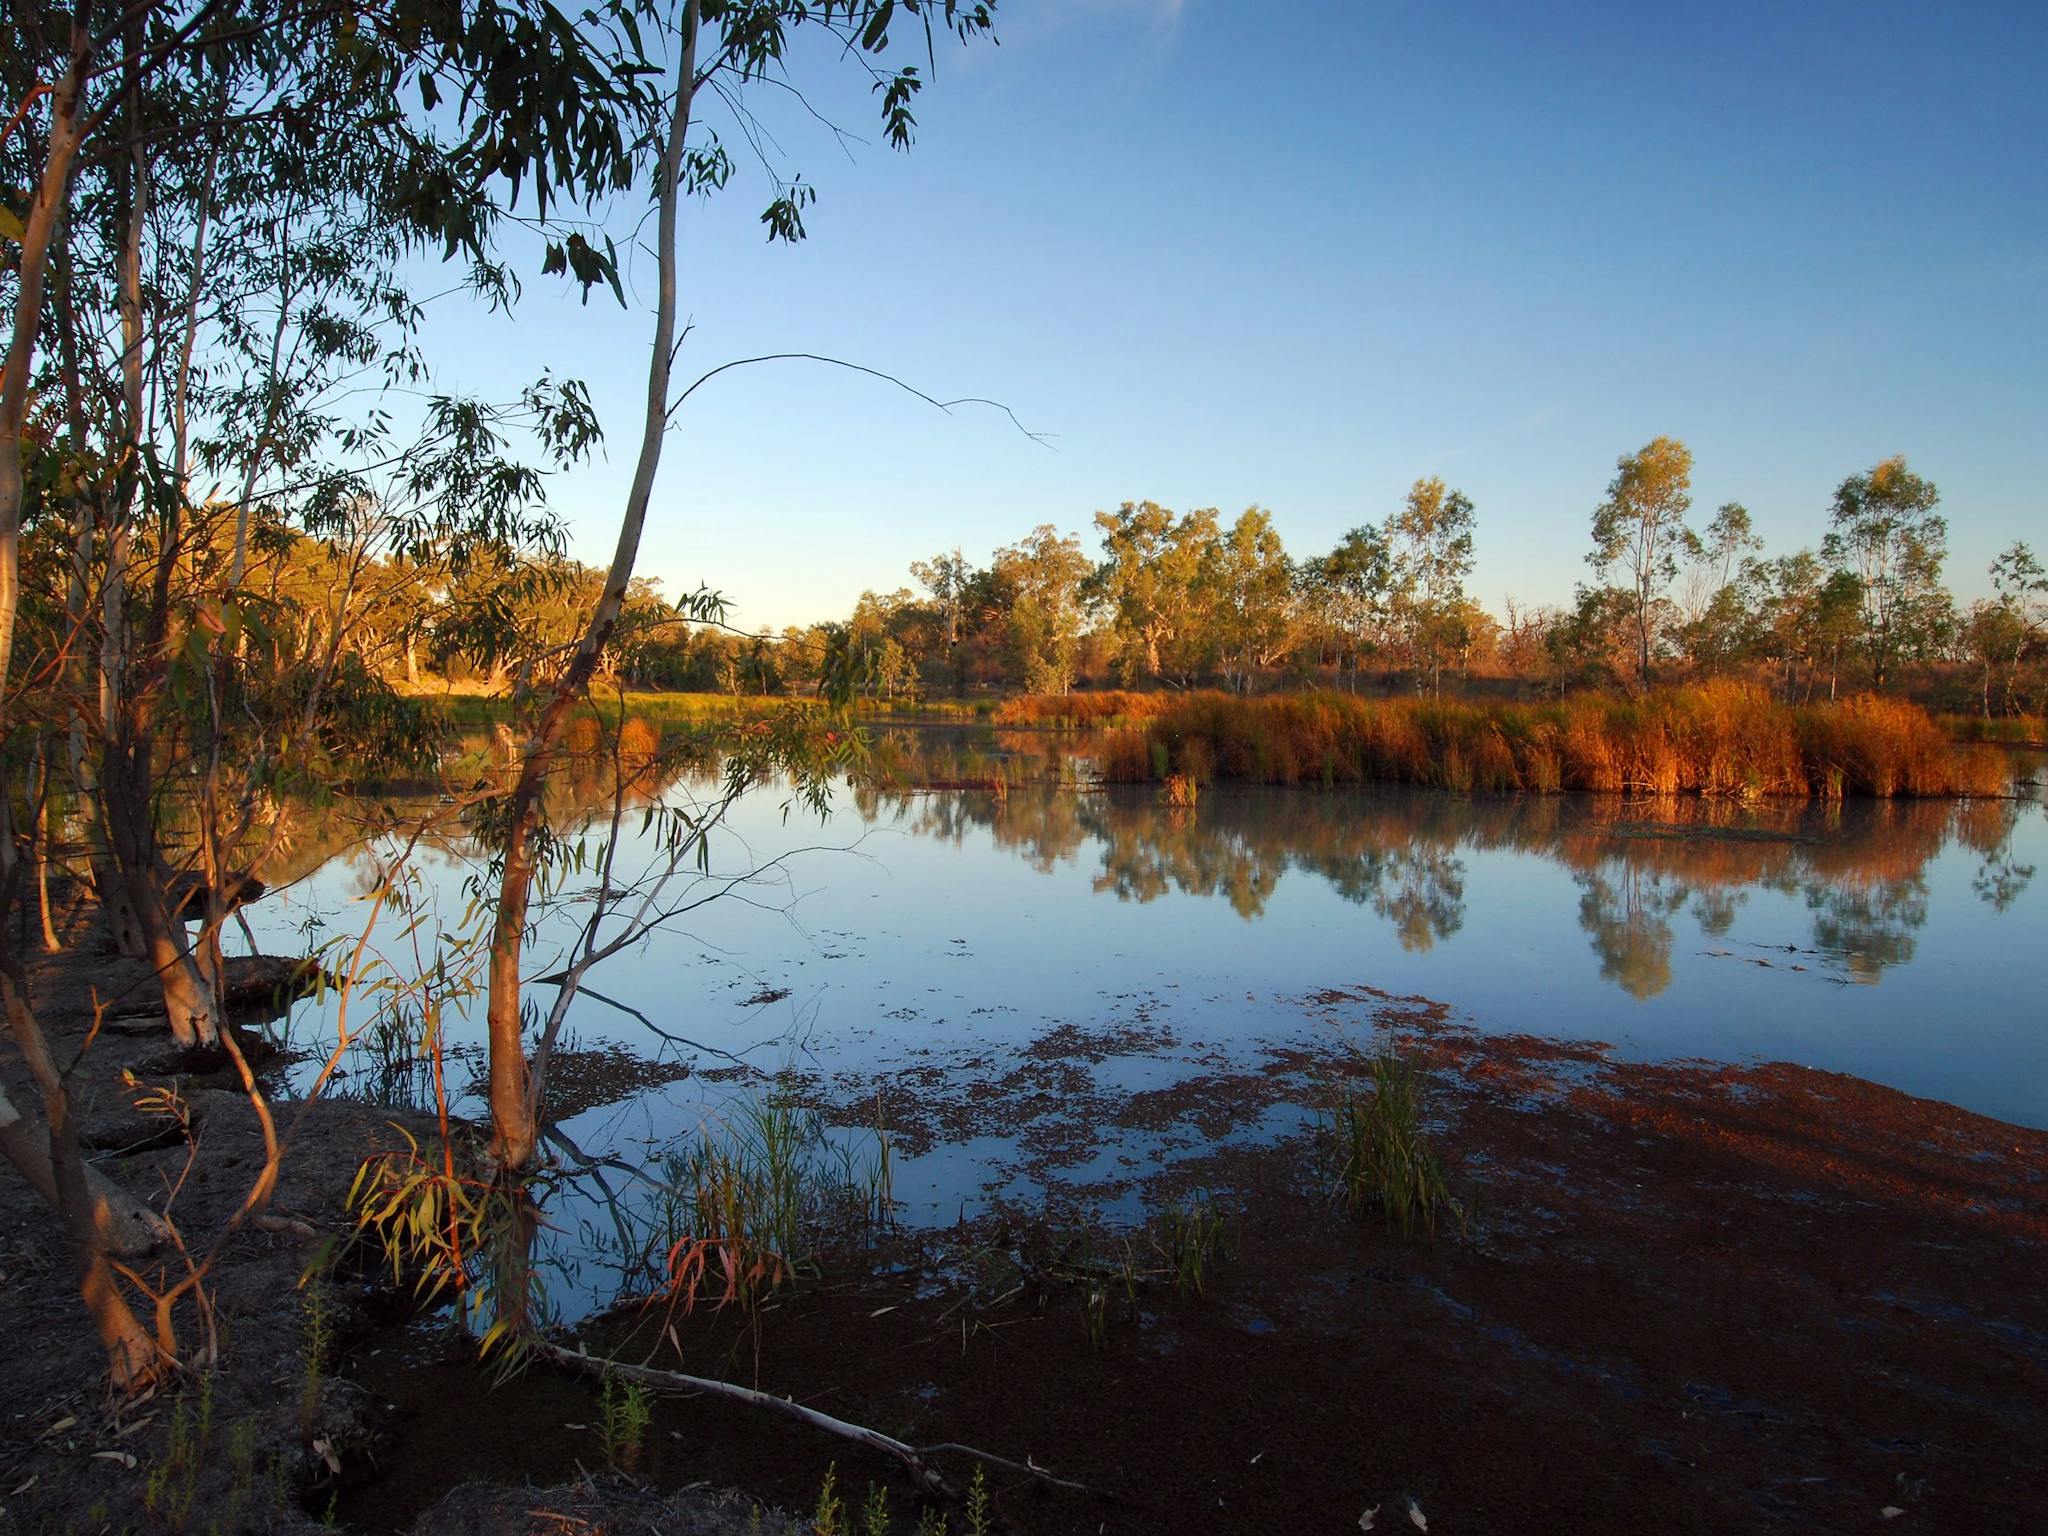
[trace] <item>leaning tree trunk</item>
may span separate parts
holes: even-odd
[[[147,950],[106,832],[88,746],[87,701],[96,691],[95,663],[85,639],[89,631],[90,572],[101,527],[109,521],[96,502],[106,491],[101,483],[93,490],[81,489],[72,499],[68,580],[66,594],[67,652],[65,675],[71,716],[67,731],[67,763],[93,891],[115,952],[126,958],[143,959]],[[83,443],[90,439],[84,412],[84,391],[73,309],[67,295],[73,278],[65,245],[60,240],[53,257],[53,269],[64,294],[57,308],[59,355],[68,424],[74,440]],[[103,705],[92,712],[104,717]]]
[[[32,741],[29,790],[34,798],[33,811],[33,873],[42,941],[45,952],[54,953],[62,947],[53,925],[49,885],[49,800],[52,776],[50,770],[46,738],[39,731]]]
[[[106,570],[101,594],[102,624],[99,666],[101,745],[100,798],[108,839],[144,948],[157,979],[173,1039],[181,1048],[217,1044],[222,1018],[215,992],[192,949],[181,914],[169,897],[169,872],[158,837],[152,763],[155,744],[152,683],[161,686],[171,645],[169,619],[178,540],[172,528],[159,526],[148,574],[147,599],[139,625],[130,593],[134,505],[143,476],[145,453],[143,352],[145,343],[143,245],[149,210],[148,159],[138,138],[124,167],[126,214],[118,303],[124,347],[122,366],[123,455],[115,502],[108,514]],[[140,122],[140,90],[129,81],[131,121]],[[182,516],[182,493],[172,487],[170,506]]]
[[[694,95],[698,21],[698,0],[689,0],[675,100],[657,180],[659,281],[642,442],[614,554],[595,612],[524,746],[519,777],[512,794],[488,974],[489,1101],[492,1118],[491,1153],[501,1169],[514,1174],[529,1162],[536,1146],[539,1107],[531,1102],[522,1028],[520,966],[535,868],[531,841],[541,807],[541,792],[567,715],[577,695],[587,685],[615,631],[636,560],[661,455],[668,414],[677,300],[676,234],[680,173]]]
[[[29,200],[17,264],[12,332],[0,371],[0,702],[6,697],[19,597],[19,534],[25,486],[21,450],[31,389],[31,363],[39,331],[52,247],[68,197],[72,169],[84,130],[84,80],[91,53],[91,38],[82,24],[74,24],[72,61],[53,91],[48,147],[40,177]]]

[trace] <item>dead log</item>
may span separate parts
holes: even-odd
[[[715,1396],[761,1408],[869,1448],[901,1465],[924,1492],[953,1506],[963,1502],[962,1495],[930,1464],[929,1456],[945,1450],[1027,1475],[1049,1486],[1102,1498],[1109,1497],[1085,1485],[1061,1478],[1026,1460],[1022,1463],[955,1442],[920,1449],[869,1427],[837,1418],[789,1399],[712,1378],[613,1361],[537,1339],[529,1345],[538,1355],[565,1369],[601,1378],[611,1376],[659,1391]]]

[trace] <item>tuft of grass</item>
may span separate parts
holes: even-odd
[[[607,1464],[616,1470],[630,1475],[636,1472],[645,1449],[646,1433],[651,1421],[651,1393],[640,1383],[623,1379],[608,1371],[603,1378],[600,1399],[599,1435],[601,1448]]]
[[[993,1529],[993,1515],[984,1466],[977,1465],[965,1499],[966,1536],[989,1536]]]
[[[885,1488],[871,1483],[855,1520],[836,1488],[836,1461],[827,1470],[810,1522],[814,1536],[890,1536],[895,1528]],[[986,1533],[993,1529],[983,1473],[979,1467],[966,1499],[970,1531]],[[950,1528],[946,1514],[928,1504],[922,1508],[911,1536],[947,1536]],[[760,1506],[755,1507],[747,1529],[760,1530]]]
[[[993,722],[1000,726],[1060,729],[1084,729],[1127,725],[1149,719],[1169,709],[1175,697],[1171,694],[1110,690],[1056,694],[1023,695],[1006,700],[994,709]]]
[[[154,1462],[144,1480],[143,1501],[146,1509],[164,1530],[185,1531],[199,1491],[201,1475],[212,1451],[211,1439],[214,1409],[214,1374],[209,1368],[200,1375],[197,1387],[180,1394],[173,1409],[164,1454]]]
[[[334,1312],[331,1293],[324,1280],[316,1275],[305,1284],[302,1306],[304,1321],[304,1350],[298,1408],[298,1426],[302,1436],[310,1435],[317,1421],[327,1373],[332,1363],[334,1344]]]
[[[1201,1297],[1217,1264],[1229,1258],[1234,1250],[1228,1218],[1208,1191],[1200,1189],[1164,1208],[1159,1219],[1156,1241],[1170,1283],[1179,1297]]]
[[[2048,721],[2039,715],[2015,715],[1986,718],[1980,715],[1943,714],[1937,717],[1938,724],[1949,737],[1957,742],[2020,746],[2040,746],[2048,742]]]
[[[862,1510],[862,1536],[890,1536],[892,1522],[888,1507],[886,1491],[878,1485],[870,1484],[867,1497]]]
[[[663,1298],[687,1312],[703,1301],[752,1312],[765,1297],[814,1266],[814,1234],[827,1223],[851,1221],[872,1227],[887,1222],[893,1203],[891,1191],[893,1151],[877,1105],[876,1151],[865,1160],[851,1146],[828,1139],[822,1117],[780,1093],[740,1102],[720,1118],[706,1123],[694,1148],[668,1163],[669,1200],[655,1222],[666,1253]]]
[[[1099,1354],[1108,1346],[1110,1290],[1108,1284],[1098,1281],[1086,1287],[1083,1294],[1081,1313],[1084,1329],[1091,1348]]]
[[[1347,1209],[1354,1217],[1377,1205],[1389,1226],[1408,1234],[1417,1224],[1433,1236],[1439,1212],[1448,1211],[1463,1223],[1463,1208],[1450,1194],[1441,1160],[1428,1142],[1423,1120],[1422,1075],[1412,1062],[1383,1047],[1368,1061],[1369,1094],[1354,1080],[1344,1085],[1334,1109],[1338,1193]]]
[[[844,1524],[844,1506],[836,1491],[836,1461],[828,1466],[812,1516],[812,1525],[815,1536],[851,1536]]]

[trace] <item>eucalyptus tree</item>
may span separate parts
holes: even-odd
[[[463,260],[471,293],[503,303],[518,285],[492,253],[506,223],[539,233],[542,270],[618,289],[615,249],[560,220],[625,190],[660,142],[659,65],[645,42],[667,10],[635,0],[601,2],[571,23],[547,0],[193,0],[158,6],[17,4],[0,74],[10,108],[0,180],[27,193],[0,223],[15,289],[0,375],[0,736],[13,736],[29,703],[72,720],[73,772],[102,813],[97,883],[141,900],[136,939],[152,953],[173,1028],[199,1039],[220,1017],[167,896],[153,809],[162,725],[173,713],[200,723],[187,750],[213,786],[228,762],[221,720],[251,700],[250,675],[278,657],[247,587],[256,506],[273,502],[364,564],[378,549],[418,552],[450,536],[514,543],[536,526],[537,474],[502,451],[511,417],[559,464],[588,447],[596,427],[579,389],[543,382],[504,411],[444,398],[426,401],[410,441],[379,411],[347,420],[325,402],[365,374],[394,385],[418,380],[405,340],[417,310],[391,275],[428,250]],[[131,1381],[158,1368],[105,1279],[60,1076],[41,1080],[57,1191],[117,1378]],[[16,666],[25,515],[73,553],[67,604],[29,669]],[[787,19],[847,28],[895,7],[716,6],[731,57],[758,76],[777,62]],[[225,884],[218,854],[247,834],[267,797],[260,774],[242,774],[235,805],[208,808],[201,850],[216,897]],[[289,764],[318,711],[319,686],[258,733],[273,769]],[[708,191],[730,168],[715,143],[678,147],[670,178]],[[31,1059],[47,1054],[10,954],[0,958],[11,1026]],[[879,80],[889,130],[907,138],[915,70]],[[766,215],[772,233],[798,233],[809,189],[778,184]],[[221,517],[235,526],[224,568],[211,561]],[[330,624],[321,668],[340,657],[339,623]],[[694,5],[675,35],[696,37]]]
[[[2010,645],[2003,701],[2008,713],[2019,713],[2018,680],[2022,664],[2031,650],[2037,650],[2048,627],[2048,575],[2026,541],[2017,540],[1991,562],[1989,573],[1998,606],[2011,617],[2006,636]]]
[[[1573,608],[1560,614],[1544,634],[1544,646],[1560,690],[1576,684],[1595,681],[1605,687],[1621,676],[1632,657],[1634,641],[1630,593],[1611,585],[1591,587],[1582,584],[1575,591]]]
[[[956,546],[951,552],[942,551],[928,561],[914,561],[910,568],[911,574],[928,592],[941,620],[948,681],[957,693],[963,680],[957,662],[956,651],[960,643],[965,607],[976,573]]]
[[[1293,568],[1267,511],[1253,506],[1213,543],[1203,578],[1208,597],[1206,607],[1214,649],[1226,681],[1235,691],[1248,692],[1255,673],[1283,651],[1292,623]]]
[[[1604,501],[1594,511],[1592,525],[1593,550],[1586,559],[1603,578],[1617,565],[1623,569],[1635,633],[1638,685],[1647,686],[1657,605],[1678,571],[1678,556],[1695,542],[1685,520],[1690,507],[1691,454],[1682,442],[1660,435],[1635,453],[1621,457]]]
[[[1007,638],[1018,680],[1032,693],[1067,694],[1074,680],[1084,615],[1083,589],[1093,569],[1076,535],[1061,535],[1055,526],[1043,523],[1018,543],[995,552],[994,569],[1006,578],[1011,594],[1006,619]]]
[[[1861,599],[1863,646],[1873,685],[1881,690],[1891,681],[1900,660],[1935,645],[1948,625],[1951,603],[1939,580],[1946,555],[1947,521],[1936,512],[1940,496],[1933,483],[1913,473],[1903,456],[1892,456],[1866,472],[1846,478],[1835,491],[1829,530],[1820,553],[1831,568],[1854,577]]]
[[[1406,635],[1419,687],[1427,674],[1432,693],[1440,693],[1441,668],[1446,653],[1458,649],[1464,629],[1461,619],[1466,600],[1463,583],[1473,567],[1474,506],[1461,491],[1447,489],[1441,478],[1429,477],[1415,481],[1402,507],[1389,518],[1385,536],[1392,555],[1392,603]]]
[[[94,820],[94,882],[110,906],[116,940],[151,953],[174,1028],[196,1038],[220,1019],[169,901],[154,821],[158,711],[167,697],[218,722],[226,696],[211,659],[251,633],[244,613],[195,593],[190,552],[209,544],[223,496],[196,496],[193,474],[210,452],[240,462],[243,559],[253,476],[304,447],[303,424],[279,407],[279,370],[249,371],[243,302],[264,283],[292,295],[278,306],[337,368],[363,361],[352,302],[376,308],[386,295],[350,288],[361,254],[343,244],[336,267],[302,234],[315,216],[335,219],[342,239],[388,228],[480,253],[498,186],[550,188],[602,163],[610,77],[600,71],[570,82],[503,67],[536,51],[516,7],[196,2],[153,6],[15,4],[0,79],[10,114],[0,141],[0,182],[26,190],[0,223],[13,290],[0,371],[0,736],[12,741],[31,715],[68,720],[73,772]],[[123,1383],[157,1372],[164,1333],[144,1340],[108,1275],[61,1073],[38,1073],[55,1187],[89,1306]],[[70,554],[66,593],[28,666],[17,665],[25,529]],[[454,77],[476,86],[454,118],[474,133],[445,144],[407,93]],[[31,1064],[50,1056],[10,952],[0,957],[10,1027]],[[501,131],[536,120],[551,91],[559,138]],[[363,207],[391,189],[373,217],[340,217],[341,207]],[[12,863],[14,837],[0,838],[0,867]],[[325,303],[306,304],[307,271]],[[553,11],[528,5],[526,24]]]
[[[1754,582],[1756,649],[1781,672],[1787,703],[1810,699],[1819,670],[1826,667],[1830,698],[1835,697],[1842,661],[1860,633],[1862,599],[1858,580],[1849,572],[1833,571],[1809,548],[1757,566]]]
[[[2017,609],[1992,599],[1978,599],[1961,617],[1956,638],[1963,655],[1979,673],[1979,705],[1982,718],[1989,720],[1992,716],[1991,696],[1993,679],[1997,672],[2024,651],[2027,635]],[[2005,704],[2010,706],[2011,688],[2008,683]]]
[[[916,670],[915,659],[900,637],[906,618],[914,619],[920,610],[908,588],[901,588],[886,594],[863,590],[846,625],[849,654],[858,676],[856,693],[871,698],[893,698],[914,688]]]
[[[671,54],[664,81],[631,144],[651,182],[657,279],[645,403],[638,452],[610,566],[585,630],[552,688],[537,700],[521,746],[519,774],[502,810],[498,885],[490,942],[487,1015],[491,1154],[505,1180],[520,1182],[535,1152],[540,1120],[539,1083],[524,1050],[521,964],[539,850],[535,843],[542,789],[569,713],[617,628],[633,577],[670,421],[692,391],[726,364],[679,393],[673,387],[681,281],[676,237],[685,193],[716,191],[727,183],[733,163],[715,136],[694,136],[699,101],[717,102],[751,128],[749,96],[759,88],[788,87],[783,71],[793,45],[805,39],[850,64],[873,84],[887,138],[895,148],[908,149],[914,134],[913,101],[923,82],[916,63],[880,65],[892,57],[891,26],[903,20],[928,57],[935,34],[948,31],[964,42],[992,31],[992,6],[967,0],[689,0],[659,33]],[[776,178],[762,219],[771,239],[801,240],[813,190],[793,176]],[[557,1011],[575,988],[567,982],[557,989]],[[788,738],[793,754],[803,750],[799,731]],[[516,1296],[510,1314],[520,1321]]]
[[[250,698],[248,658],[279,671],[271,627],[250,596],[258,507],[275,506],[359,571],[387,559],[462,563],[547,537],[540,474],[508,456],[505,432],[518,429],[558,466],[589,448],[597,425],[579,388],[544,380],[501,411],[475,401],[429,398],[410,441],[379,410],[348,420],[323,405],[351,370],[410,384],[413,303],[388,275],[431,249],[463,261],[473,296],[505,304],[520,285],[495,254],[505,226],[539,233],[542,272],[623,294],[601,204],[650,183],[658,289],[639,453],[614,552],[582,629],[523,695],[524,731],[510,788],[477,811],[495,853],[485,969],[495,1185],[520,1209],[542,1116],[547,1053],[585,970],[662,918],[658,878],[602,940],[598,924],[620,912],[609,860],[575,962],[560,979],[533,1058],[524,1051],[521,962],[535,886],[551,854],[540,811],[567,717],[620,635],[665,434],[690,389],[673,390],[680,283],[675,244],[683,197],[725,187],[735,167],[698,105],[724,112],[752,148],[768,145],[749,103],[758,90],[782,90],[793,41],[808,37],[871,85],[891,144],[908,147],[921,65],[893,62],[892,25],[926,59],[940,30],[969,39],[990,30],[990,6],[961,0],[691,0],[677,7],[613,0],[569,20],[548,3],[237,4],[221,1],[110,12],[30,8],[7,178],[32,193],[20,230],[20,296],[0,390],[0,463],[20,466],[32,400],[77,352],[82,426],[64,446],[71,481],[95,481],[80,559],[98,602],[77,604],[74,628],[95,624],[117,707],[97,710],[101,800],[145,804],[155,728],[172,708],[211,722]],[[117,1376],[134,1381],[161,1363],[110,1283],[105,1246],[80,1219],[92,1208],[59,1080],[44,1091],[58,1191]],[[0,690],[12,655],[24,480],[0,475]],[[770,762],[809,769],[819,759],[804,721],[781,719],[731,767],[725,799]],[[762,219],[771,239],[800,240],[813,189],[774,166]],[[295,231],[341,210],[378,238],[311,269]],[[502,1321],[525,1321],[524,1248],[516,1232],[507,1246]],[[669,823],[670,871],[701,847],[714,809]],[[154,829],[121,824],[117,863],[154,870]],[[231,210],[282,206],[251,241],[218,239]],[[365,181],[293,162],[331,149],[367,157]],[[43,302],[52,291],[113,294],[107,317]],[[41,1040],[11,971],[0,966],[18,1036]],[[224,770],[219,729],[192,735],[211,776]],[[206,820],[240,835],[260,794]],[[310,707],[266,734],[277,764]],[[195,1029],[218,1012],[197,999],[171,1013]],[[227,545],[225,568],[172,554]],[[215,469],[221,490],[195,493],[192,466]],[[322,666],[342,654],[339,623],[327,624]],[[716,616],[702,594],[678,606],[690,619]],[[243,1208],[261,1203],[273,1158]],[[231,328],[252,306],[267,322]]]
[[[1355,692],[1362,659],[1377,646],[1390,618],[1394,578],[1394,559],[1389,541],[1382,529],[1368,525],[1351,529],[1330,552],[1302,563],[1297,572],[1298,593],[1321,631],[1338,637],[1340,670],[1347,674],[1349,687]]]
[[[1719,595],[1737,582],[1745,563],[1763,549],[1763,541],[1754,534],[1750,514],[1740,503],[1730,502],[1720,506],[1707,526],[1684,541],[1685,564],[1678,602],[1680,624],[1689,630],[1700,622]]]
[[[546,0],[428,5],[416,0],[200,0],[127,7],[81,0],[72,5],[21,3],[9,8],[18,45],[0,56],[0,78],[13,116],[1,147],[8,184],[26,188],[26,209],[0,222],[18,287],[0,382],[0,698],[10,683],[23,493],[20,456],[32,400],[45,390],[37,368],[56,342],[89,340],[79,324],[51,326],[51,313],[88,297],[65,248],[100,228],[120,339],[116,374],[83,382],[119,395],[114,443],[127,456],[106,466],[116,480],[142,481],[146,428],[137,397],[154,338],[184,367],[193,325],[146,338],[145,266],[170,278],[167,293],[191,312],[220,290],[218,224],[233,212],[250,215],[252,243],[231,248],[254,265],[270,260],[280,319],[314,310],[305,285],[357,268],[347,238],[384,232],[467,258],[478,287],[502,294],[509,276],[488,258],[498,225],[516,215],[542,226],[565,199],[587,203],[629,183],[648,89],[638,36],[653,7],[642,0],[606,0],[573,26]],[[239,397],[245,448],[255,458],[291,436],[276,418],[277,372],[261,368],[249,379],[216,378],[227,422]],[[545,265],[589,283],[616,281],[615,252],[577,233],[547,234]],[[189,378],[164,401],[174,449],[170,464],[151,464],[151,480],[177,480],[196,380]],[[370,181],[336,248],[305,236],[361,175]],[[284,323],[269,329],[270,355],[286,358]]]
[[[1147,501],[1123,503],[1115,513],[1097,512],[1094,521],[1101,534],[1105,558],[1093,580],[1117,646],[1119,670],[1127,683],[1142,678],[1167,678],[1185,686],[1204,666],[1203,574],[1220,531],[1215,509],[1199,509],[1177,517],[1169,508]]]
[[[31,393],[53,425],[47,456],[59,463],[41,513],[73,548],[66,623],[45,654],[63,655],[73,777],[86,807],[95,883],[123,949],[149,957],[180,1043],[209,1043],[219,1035],[219,999],[187,940],[155,821],[157,775],[180,708],[200,727],[177,760],[243,768],[227,837],[201,837],[202,887],[217,898],[234,883],[224,863],[281,786],[265,780],[309,759],[290,745],[318,718],[359,576],[382,546],[408,553],[448,536],[499,543],[532,531],[537,480],[501,452],[507,414],[473,402],[429,399],[412,442],[396,439],[389,414],[340,415],[335,398],[371,379],[387,387],[418,384],[425,370],[410,340],[419,313],[396,274],[428,244],[466,257],[473,290],[503,300],[512,280],[488,255],[495,226],[525,204],[543,216],[564,191],[588,201],[623,184],[640,87],[612,44],[633,33],[636,9],[616,6],[568,30],[550,6],[212,2],[155,7],[19,6],[25,42],[8,79],[23,110],[6,152],[33,196],[21,230],[20,293],[0,401],[0,459],[10,464]],[[223,755],[219,724],[247,710],[264,670],[280,682],[279,613],[246,589],[257,509],[270,506],[347,553],[324,617],[325,643],[290,700],[299,729],[256,732],[267,762]],[[543,382],[513,409],[560,462],[590,443],[594,425],[578,389]],[[0,681],[12,662],[24,487],[0,477]],[[551,243],[545,261],[600,282],[611,261],[575,233]],[[224,518],[234,528],[224,559],[216,532]]]

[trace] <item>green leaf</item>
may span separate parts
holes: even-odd
[[[883,0],[870,18],[861,40],[862,46],[866,51],[875,52],[886,46],[886,32],[894,7],[894,0]]]

